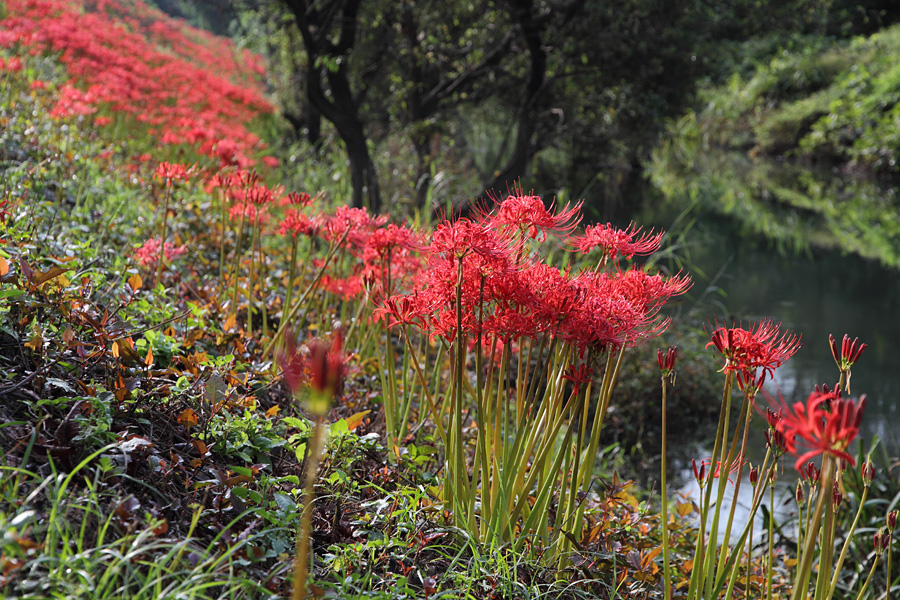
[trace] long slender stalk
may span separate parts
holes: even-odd
[[[869,489],[869,485],[865,485],[859,501],[858,509],[847,535],[837,562],[834,568],[834,571],[827,595],[824,597],[829,600],[834,595],[844,560],[851,544],[851,541],[862,513]],[[888,582],[888,587],[890,586],[890,582]]]
[[[662,404],[661,459],[661,469],[660,490],[662,497],[662,535],[664,575],[663,579],[664,583],[664,596],[665,600],[670,600],[671,596],[671,579],[669,545],[668,534],[668,504],[666,470],[667,470],[666,457],[667,418],[666,395],[666,377],[662,376]]]
[[[806,539],[799,563],[798,578],[794,583],[791,600],[806,600],[811,571],[814,558],[817,535],[825,508],[831,501],[830,493],[835,474],[835,460],[832,456],[825,454],[820,474],[819,487],[816,503],[810,524],[807,528]]]
[[[322,446],[324,429],[322,416],[317,416],[307,464],[305,474],[303,509],[301,517],[301,529],[297,541],[294,565],[294,582],[292,596],[292,600],[304,600],[307,595],[307,580],[309,572],[309,556],[312,509],[314,498],[314,487]]]

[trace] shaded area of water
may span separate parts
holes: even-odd
[[[900,201],[900,197],[889,184],[850,178],[791,164],[749,158],[736,153],[709,151],[705,153],[657,155],[650,172],[657,198],[644,203],[644,213],[635,220],[675,232],[687,230],[677,242],[679,255],[687,258],[685,266],[696,281],[692,293],[698,313],[727,324],[769,317],[802,337],[802,349],[776,372],[775,380],[765,386],[771,394],[781,394],[786,402],[804,401],[816,384],[833,386],[839,375],[828,345],[828,335],[857,337],[868,346],[851,375],[852,396],[868,396],[860,437],[868,447],[876,437],[891,458],[900,454]],[[713,440],[686,435],[669,441],[674,450],[669,469],[676,477],[676,489],[698,501],[700,492],[692,473],[689,457],[708,458]],[[774,514],[776,522],[791,522],[796,506],[792,498],[796,480],[791,457],[786,458],[777,489]],[[764,419],[756,417],[747,458],[756,465],[762,462]],[[736,522],[746,523],[752,490],[745,475],[737,502]],[[755,530],[762,528],[762,517],[757,513]],[[730,506],[731,486],[725,503]]]
[[[869,345],[851,374],[852,397],[865,393],[868,399],[861,435],[870,442],[876,434],[893,456],[900,451],[900,242],[900,205],[892,187],[870,181],[839,182],[832,174],[722,153],[697,157],[690,169],[677,169],[656,160],[653,182],[664,182],[661,200],[640,220],[668,228],[688,206],[687,218],[696,220],[682,240],[695,282],[693,296],[701,299],[701,312],[729,323],[769,317],[802,336],[803,348],[776,373],[775,385],[766,384],[770,393],[781,393],[788,402],[805,400],[816,384],[834,385],[839,375],[827,342],[829,333],[840,341],[845,333]],[[842,228],[857,229],[868,253],[877,252],[878,258],[867,258],[860,252],[861,244],[849,245],[833,232]],[[785,180],[797,181],[788,195]],[[727,186],[722,182],[729,177],[737,181]],[[780,185],[776,192],[765,185]],[[779,227],[764,225],[771,220]]]

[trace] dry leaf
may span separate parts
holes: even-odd
[[[133,292],[136,292],[142,287],[143,283],[142,279],[139,274],[136,273],[129,277],[127,281]]]
[[[198,417],[195,411],[189,408],[187,408],[182,412],[178,418],[178,422],[184,426],[189,429],[192,427],[197,425],[198,421]]]
[[[358,427],[363,421],[366,416],[372,411],[369,410],[356,413],[351,416],[346,418],[345,420],[349,431],[352,431]]]
[[[0,277],[2,277],[6,275],[9,271],[9,265],[7,261],[6,261],[4,257],[0,256]]]

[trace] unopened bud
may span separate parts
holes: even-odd
[[[695,459],[692,459],[692,466],[695,478],[697,480],[698,484],[702,486],[704,481],[705,471],[706,465],[702,460],[699,467],[699,469]]]
[[[868,488],[874,479],[875,475],[875,467],[871,461],[867,461],[862,464],[861,469],[861,474],[864,485]]]
[[[888,514],[887,519],[887,526],[889,531],[892,532],[896,529],[897,522],[898,512],[897,510],[893,510]]]
[[[749,480],[751,485],[755,486],[758,480],[759,474],[758,467],[751,467],[749,474]]]
[[[837,510],[841,503],[843,498],[843,495],[836,482],[833,487],[832,494],[832,506],[834,511],[838,511]]]
[[[805,474],[810,484],[813,484],[818,482],[820,474],[820,470],[816,467],[814,463],[808,462],[805,467]]]
[[[798,481],[796,490],[795,495],[796,500],[798,504],[802,504],[805,498],[804,489],[802,481]]]
[[[873,541],[874,549],[877,555],[881,555],[887,547],[890,540],[890,536],[884,528],[881,528],[874,536]]]

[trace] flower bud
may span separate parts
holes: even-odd
[[[751,467],[749,474],[749,480],[751,485],[755,486],[758,480],[759,474],[758,467]]]
[[[884,528],[882,528],[874,535],[873,540],[874,549],[877,555],[881,555],[888,546],[890,541],[890,536]]]
[[[861,474],[863,482],[865,487],[869,487],[874,479],[875,473],[875,467],[871,461],[867,461],[862,464],[861,469]]]
[[[796,500],[798,504],[802,504],[805,498],[804,489],[802,481],[798,481],[797,484],[795,495]]]
[[[699,467],[699,469],[695,459],[692,459],[692,466],[695,478],[700,486],[702,486],[704,481],[705,471],[706,465],[702,460]]]
[[[843,494],[836,482],[833,486],[832,495],[832,506],[834,511],[837,511],[843,499]]]
[[[897,522],[898,512],[897,510],[892,510],[887,516],[887,526],[889,531],[892,532],[896,529]]]

